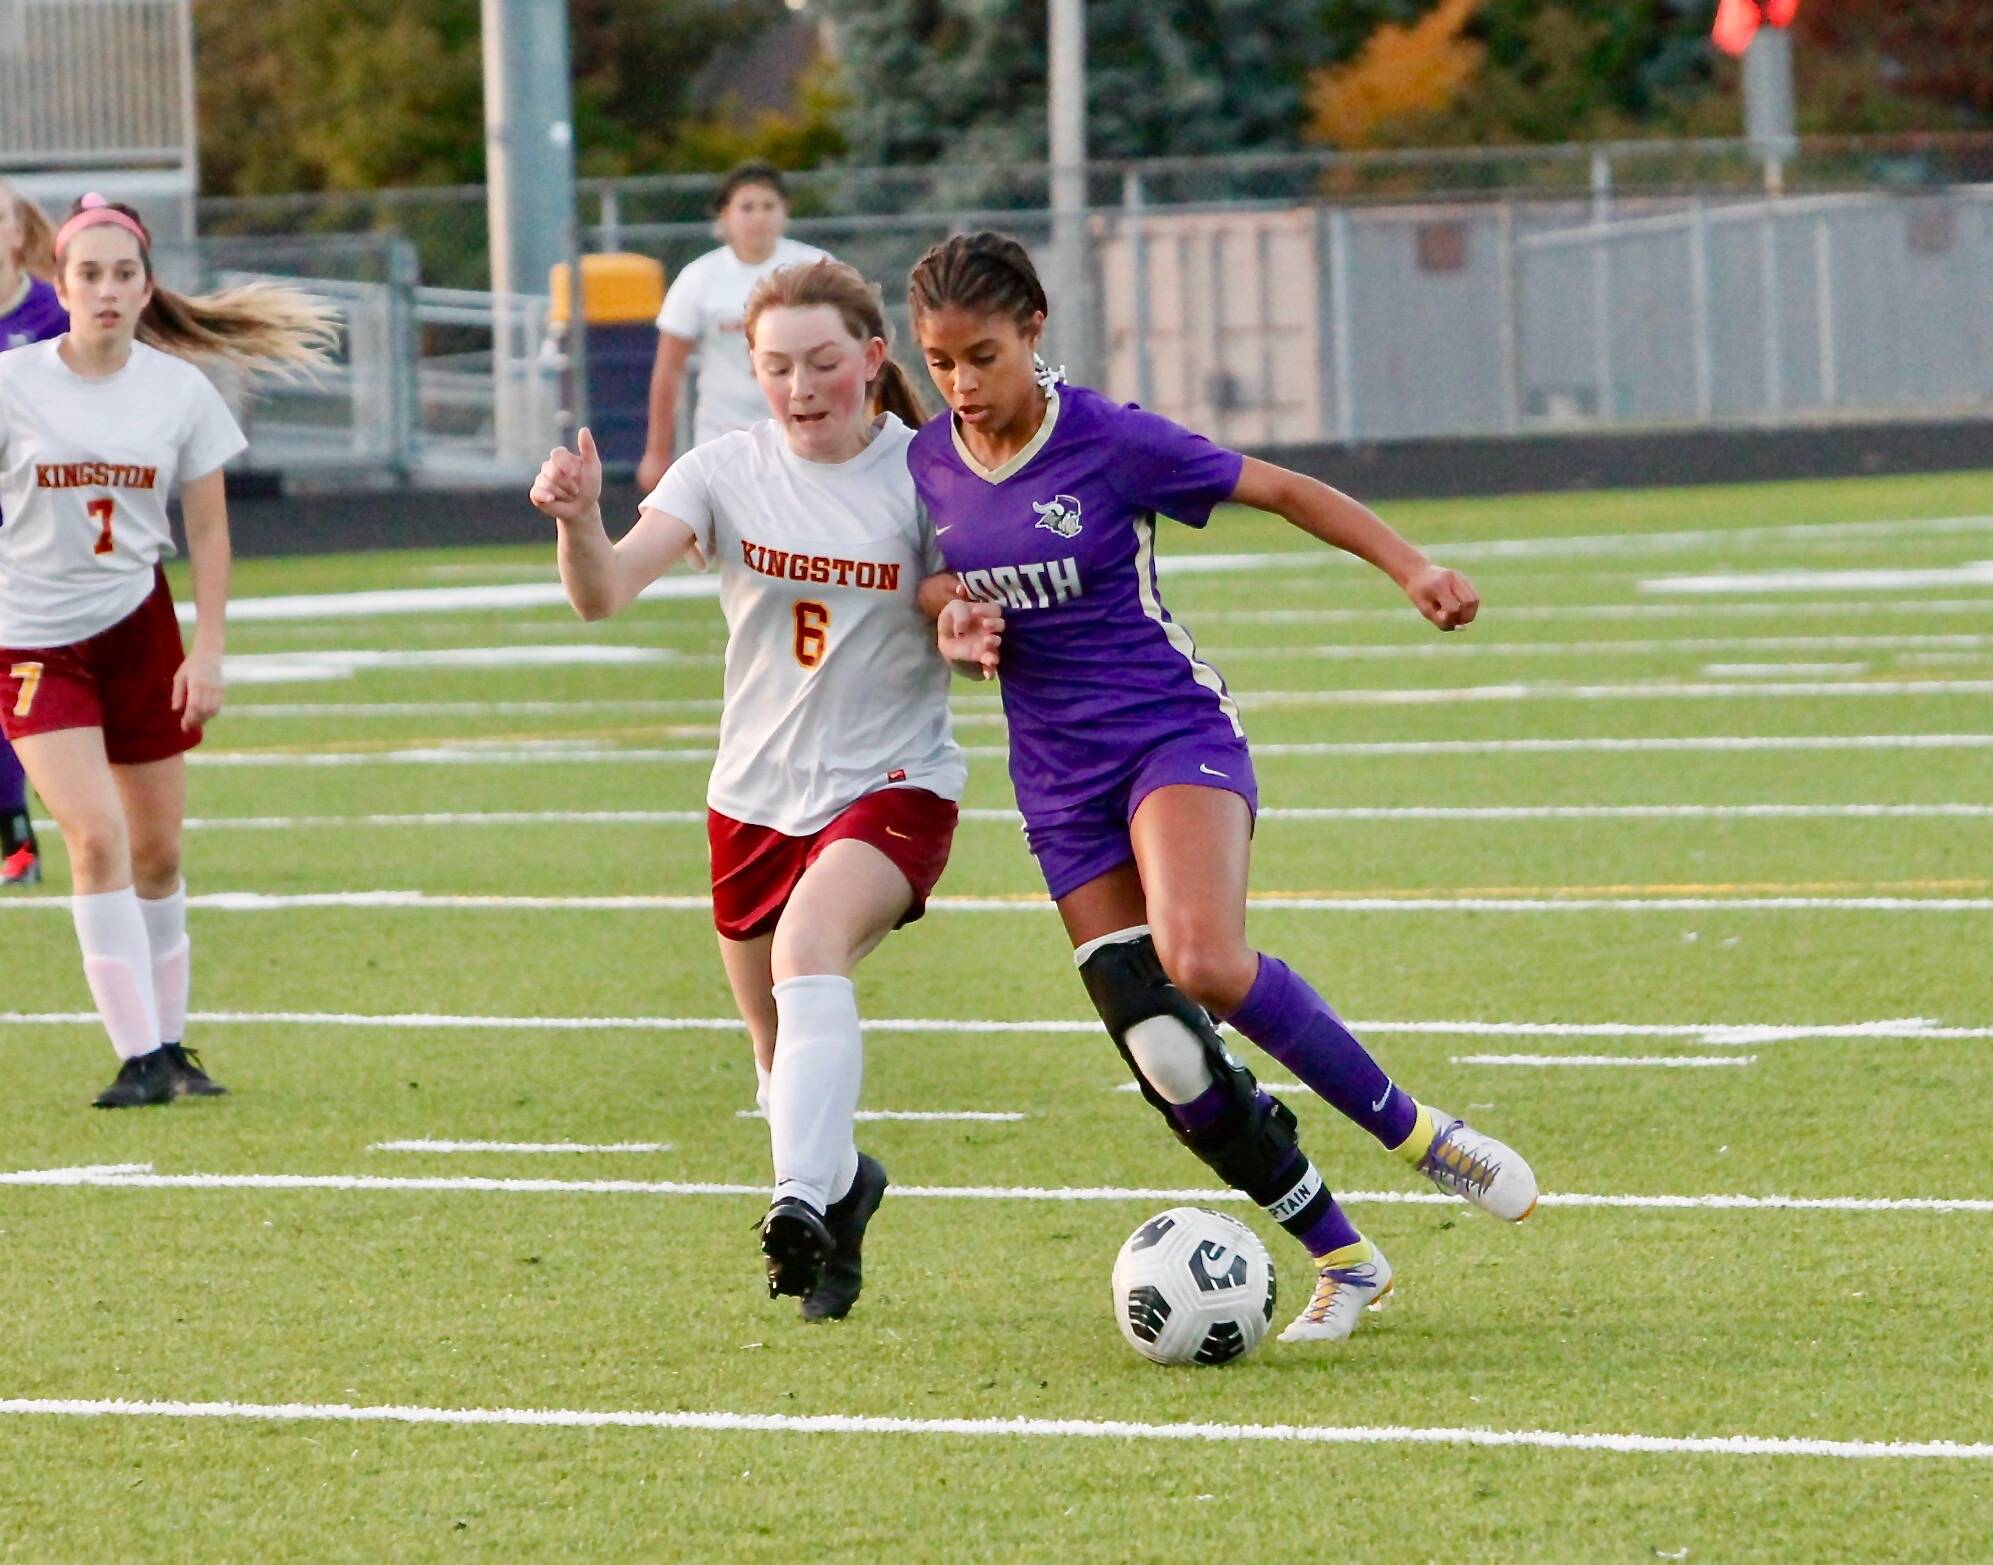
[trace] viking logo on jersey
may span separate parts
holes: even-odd
[[[969,597],[982,601],[995,602],[1014,609],[1049,608],[1080,596],[1083,590],[1077,563],[1070,559],[961,571],[960,580]]]
[[[1082,529],[1080,501],[1072,495],[1058,494],[1049,502],[1031,502],[1031,507],[1040,517],[1035,527],[1053,532],[1059,537],[1069,539],[1078,536]]]

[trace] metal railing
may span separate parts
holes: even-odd
[[[1802,138],[1774,147],[1738,138],[1350,152],[1323,151],[1092,163],[1086,169],[1087,201],[1093,211],[1267,202],[1356,205],[1573,196],[1604,203],[1635,196],[1928,188],[1993,181],[1993,134]],[[484,186],[455,186],[204,199],[199,208],[203,234],[401,233],[416,242],[426,281],[472,289],[490,283]],[[1002,166],[830,167],[787,174],[795,219],[886,220],[992,214],[1006,221],[1051,206],[1051,168],[1043,163]],[[643,247],[649,235],[687,225],[706,232],[714,174],[674,174],[579,181],[586,244],[596,250]]]

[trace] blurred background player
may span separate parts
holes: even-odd
[[[918,434],[909,453],[916,485],[965,594],[1005,608],[1001,667],[1012,779],[1032,850],[1061,913],[1089,994],[1149,1099],[1191,1149],[1304,1240],[1317,1262],[1317,1289],[1282,1340],[1345,1337],[1391,1286],[1391,1266],[1349,1221],[1298,1152],[1291,1113],[1259,1088],[1221,1043],[1210,1018],[1224,1018],[1357,1124],[1446,1189],[1511,1222],[1528,1216],[1538,1193],[1531,1169],[1514,1151],[1399,1089],[1321,997],[1278,958],[1255,951],[1244,934],[1250,845],[1258,799],[1249,746],[1228,688],[1161,604],[1153,548],[1158,513],[1201,527],[1221,501],[1263,508],[1388,572],[1423,616],[1443,631],[1470,623],[1479,601],[1464,577],[1434,564],[1362,505],[1319,482],[1224,449],[1168,420],[1064,383],[1035,356],[1049,303],[1026,251],[1014,238],[987,232],[952,238],[927,252],[910,277],[910,304],[927,365],[951,412]],[[943,650],[959,660],[965,651],[944,634]],[[943,613],[946,634],[964,611]]]
[[[887,1187],[886,1170],[855,1147],[852,1128],[863,1076],[861,1026],[851,973],[890,931],[919,917],[947,859],[967,772],[947,712],[948,675],[918,593],[940,559],[907,472],[906,451],[922,415],[903,370],[888,357],[888,331],[877,292],[846,264],[825,260],[777,271],[757,286],[743,314],[763,415],[752,427],[697,446],[669,469],[622,540],[611,545],[600,517],[601,466],[591,437],[550,455],[532,489],[533,503],[559,523],[559,567],[572,604],[589,621],[616,614],[682,558],[718,570],[727,635],[720,743],[708,791],[713,910],[725,971],[755,1048],[759,1103],[769,1122],[776,1185],[761,1231],[770,1295],[800,1295],[805,1319],[842,1318],[860,1293],[863,1234]]]
[[[751,162],[725,176],[714,196],[715,229],[724,244],[688,264],[670,284],[657,321],[660,337],[652,376],[647,444],[638,469],[639,487],[648,493],[670,465],[675,453],[678,406],[690,360],[697,356],[698,370],[692,441],[697,446],[765,419],[769,413],[749,360],[742,327],[748,298],[758,283],[776,269],[825,258],[824,251],[785,237],[788,208],[782,176],[773,166]]]
[[[0,355],[0,723],[63,837],[73,879],[73,914],[88,984],[122,1068],[95,1103],[112,1109],[222,1092],[183,1043],[191,972],[180,848],[186,791],[184,755],[223,705],[222,650],[230,560],[223,467],[246,443],[218,392],[185,355],[222,355],[246,367],[298,367],[322,363],[334,334],[319,306],[289,289],[260,284],[211,296],[180,297],[155,284],[148,231],[132,209],[85,195],[55,236],[56,284],[69,319],[64,335]],[[198,618],[192,653],[185,653],[160,559],[174,551],[166,505],[177,482],[184,511]]]
[[[6,180],[0,177],[0,353],[61,335],[68,328],[68,318],[49,279],[53,271],[53,230],[43,212]],[[25,774],[6,739],[0,736],[0,887],[36,885],[42,878],[39,851],[29,812]]]

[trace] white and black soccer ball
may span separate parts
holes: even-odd
[[[1264,1338],[1275,1309],[1276,1284],[1272,1259],[1256,1234],[1236,1218],[1202,1208],[1176,1207],[1148,1219],[1122,1246],[1112,1271],[1113,1308],[1122,1334],[1138,1354],[1162,1364],[1223,1364],[1244,1356]]]

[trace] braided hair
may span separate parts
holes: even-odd
[[[1021,329],[1030,327],[1033,317],[1049,315],[1049,304],[1044,287],[1024,246],[1017,239],[997,231],[985,230],[971,234],[954,236],[930,248],[914,267],[909,279],[909,306],[914,318],[950,307],[978,313],[1008,315]]]

